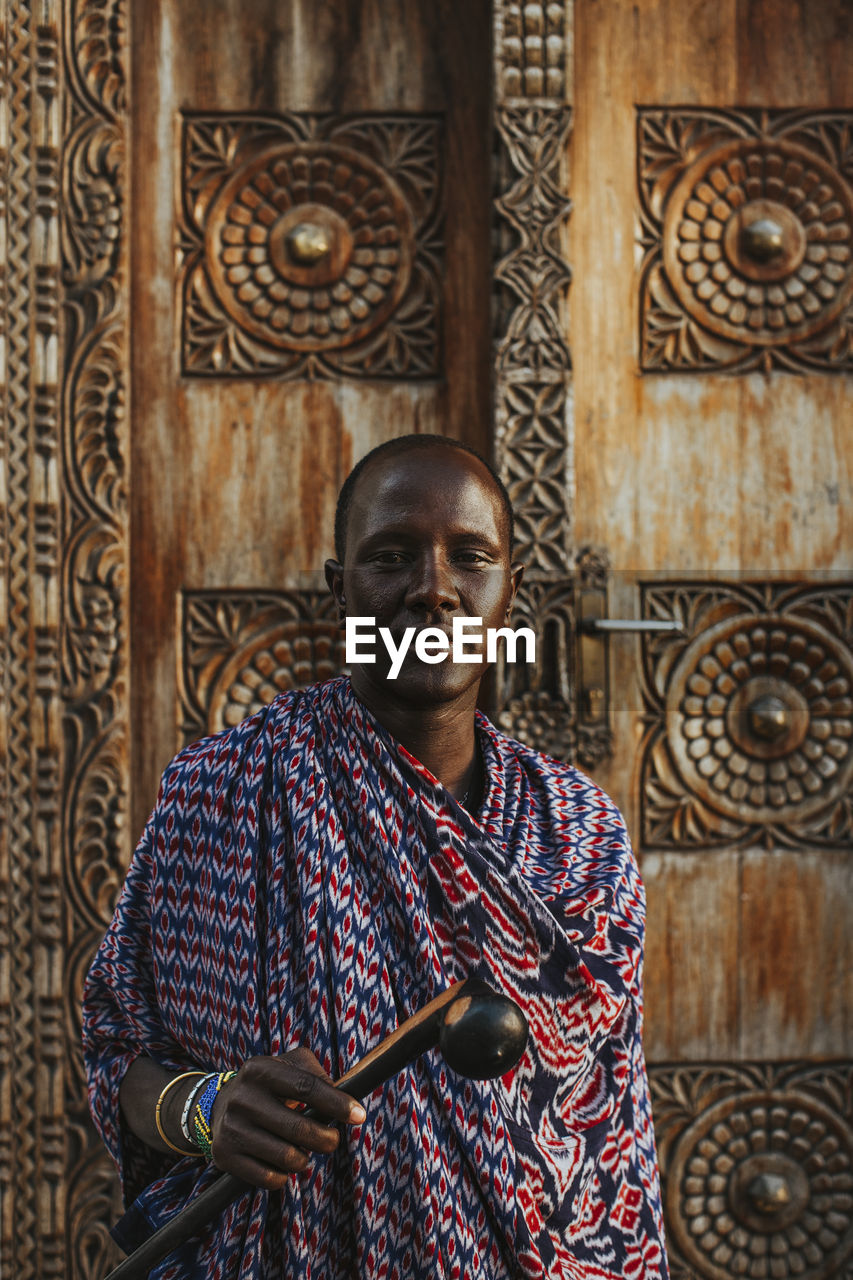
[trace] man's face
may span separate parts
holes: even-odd
[[[376,663],[353,666],[353,686],[360,694],[424,704],[446,703],[468,693],[475,699],[486,663],[453,663],[452,654],[434,664],[423,663],[414,652],[414,639],[396,679],[388,679],[391,659],[377,632],[387,626],[398,646],[407,628],[439,627],[450,636],[454,617],[482,618],[482,631],[507,625],[507,615],[521,577],[521,567],[511,565],[506,516],[488,470],[474,457],[453,448],[417,449],[370,464],[357,482],[348,521],[344,565],[327,561],[327,580],[342,610],[350,617],[375,617]]]

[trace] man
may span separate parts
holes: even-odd
[[[171,1256],[152,1276],[210,1280],[296,1280],[564,1277],[568,1280],[665,1277],[658,1180],[641,1038],[642,888],[621,818],[609,800],[583,775],[502,736],[475,710],[483,664],[422,661],[411,645],[394,680],[389,650],[378,644],[374,663],[354,664],[350,677],[280,697],[240,726],[186,748],[168,768],[111,926],[89,975],[84,1006],[92,1114],[121,1171],[127,1201],[124,1243],[131,1248],[226,1169],[256,1186],[204,1234]],[[336,555],[325,570],[342,617],[373,617],[399,648],[407,628],[452,631],[453,618],[481,618],[483,630],[506,625],[523,568],[511,562],[512,512],[504,488],[482,458],[444,437],[412,436],[381,446],[360,463],[342,489],[336,522]],[[360,1106],[330,1084],[452,981],[474,973],[520,1002],[530,1022],[531,1038],[519,1066],[498,1082],[464,1081],[429,1053]],[[307,1119],[292,1105],[301,1101],[328,1123]],[[199,1158],[209,1140],[213,1167]]]

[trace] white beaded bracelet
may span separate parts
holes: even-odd
[[[196,1086],[190,1090],[183,1109],[180,1121],[180,1127],[183,1135],[190,1144],[196,1145],[194,1137],[189,1127],[189,1120],[193,1105],[197,1097],[211,1077],[217,1075],[216,1071],[211,1073],[198,1073],[200,1078]]]

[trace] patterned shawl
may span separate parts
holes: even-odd
[[[644,892],[621,817],[607,797],[581,773],[510,740],[477,716],[488,787],[476,819],[373,719],[341,678],[281,697],[242,724],[184,749],[165,771],[156,808],[135,853],[114,918],[88,976],[83,1010],[90,1104],[97,1125],[120,1171],[129,1210],[118,1227],[129,1250],[208,1185],[218,1172],[197,1159],[163,1157],[132,1136],[119,1115],[118,1086],[131,1061],[142,1053],[175,1070],[236,1068],[250,1054],[278,1054],[306,1043],[335,1078],[452,981],[474,973],[521,1003],[532,1034],[521,1064],[497,1082],[474,1082],[457,1077],[433,1050],[366,1100],[367,1122],[346,1132],[337,1151],[290,1178],[284,1192],[247,1192],[201,1239],[189,1242],[150,1274],[160,1280],[420,1280],[549,1276],[575,1280],[665,1279],[660,1196],[641,1034]]]

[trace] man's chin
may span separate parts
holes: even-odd
[[[403,701],[413,704],[432,706],[453,701],[470,692],[475,696],[487,668],[485,664],[455,664],[449,661],[438,664],[426,664],[416,658],[405,660],[398,675],[392,679],[388,671],[379,671],[374,667],[353,667],[353,683],[356,688],[369,686],[378,695],[390,701]]]

